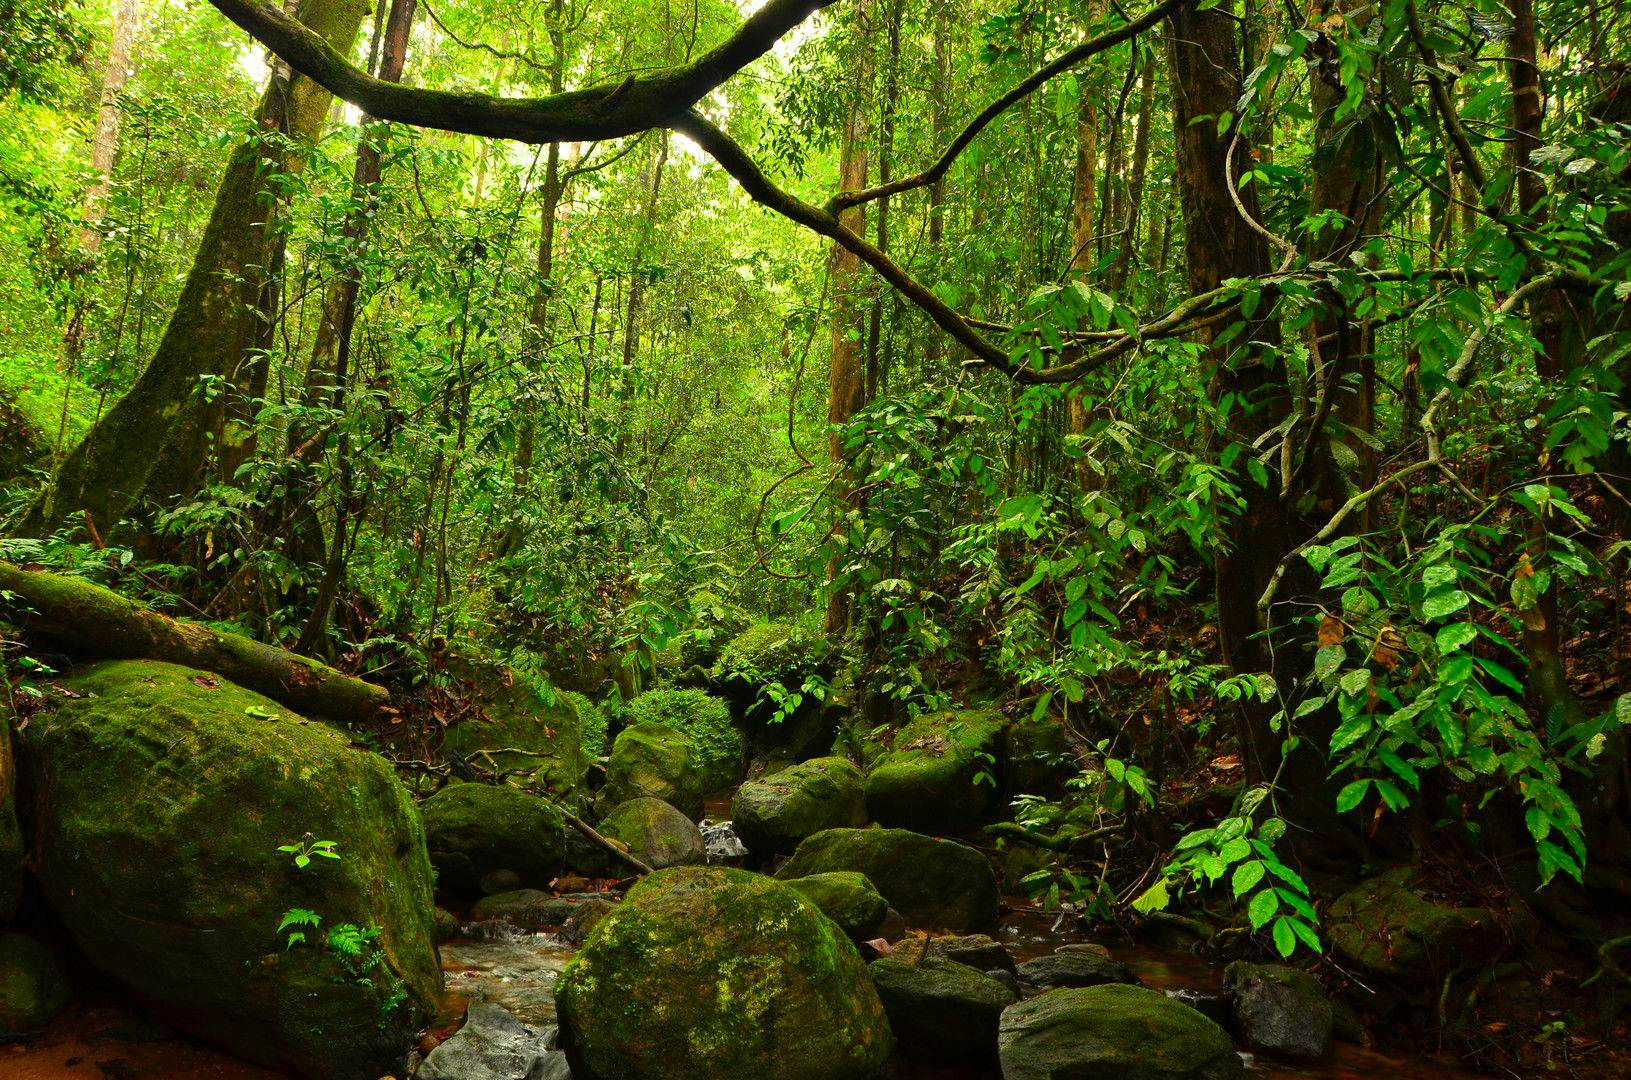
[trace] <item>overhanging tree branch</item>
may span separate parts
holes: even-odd
[[[611,139],[666,126],[743,68],[769,51],[786,33],[835,0],[769,0],[727,40],[692,63],[607,85],[536,98],[515,98],[410,87],[379,80],[358,69],[317,34],[286,13],[275,0],[209,0],[217,9],[299,72],[375,117],[417,126],[534,143]]]

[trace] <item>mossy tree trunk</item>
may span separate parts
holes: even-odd
[[[260,106],[256,131],[232,154],[194,263],[163,337],[143,373],[59,466],[52,484],[28,511],[17,530],[22,535],[42,535],[78,517],[103,534],[112,529],[145,493],[172,497],[200,479],[209,443],[225,413],[225,396],[199,394],[201,380],[229,380],[248,369],[245,362],[265,337],[265,294],[283,250],[282,208],[283,174],[298,166],[300,148],[316,139],[330,106],[331,94],[309,79],[279,66]],[[342,53],[350,53],[369,4],[364,0],[302,0],[297,17]]]

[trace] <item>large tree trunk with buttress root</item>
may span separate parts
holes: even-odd
[[[242,365],[265,331],[260,311],[268,275],[280,260],[282,230],[268,226],[280,203],[278,174],[295,163],[277,132],[295,142],[311,142],[320,131],[331,101],[329,93],[304,76],[285,74],[272,82],[257,114],[261,130],[232,154],[191,271],[159,345],[139,379],[109,410],[60,465],[50,487],[29,510],[17,529],[21,535],[42,535],[80,516],[102,534],[111,530],[147,490],[154,475],[175,478],[199,476],[210,415],[219,411],[198,392],[205,377],[225,378]],[[369,6],[366,0],[303,0],[298,18],[342,53],[350,52]]]

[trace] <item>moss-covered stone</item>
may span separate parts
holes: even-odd
[[[430,862],[436,867],[438,890],[451,896],[469,897],[482,895],[482,877],[496,870],[512,870],[524,885],[542,887],[565,870],[578,868],[591,854],[576,832],[568,826],[558,810],[546,800],[511,787],[471,783],[451,784],[421,805]]]
[[[1001,1016],[998,1041],[1003,1080],[1197,1080],[1228,1080],[1243,1075],[1244,1067],[1225,1030],[1201,1013],[1153,990],[1123,984],[1056,990],[1009,1007]]]
[[[893,1041],[880,1002],[855,947],[797,891],[769,878],[729,868],[675,868],[648,876],[598,925],[562,975],[556,991],[564,1045],[578,1080],[857,1080],[876,1074],[886,1062]]]
[[[737,679],[759,685],[772,681],[780,682],[789,689],[797,689],[806,677],[817,672],[831,654],[831,647],[821,634],[794,624],[779,622],[763,622],[748,626],[733,637],[720,651],[716,666],[718,674],[727,679]]]
[[[701,832],[693,821],[668,803],[652,798],[637,798],[618,806],[600,822],[599,831],[604,835],[625,845],[631,853],[655,869],[700,864],[706,862],[706,850]]]
[[[722,790],[742,780],[746,771],[746,740],[733,722],[729,707],[723,700],[698,689],[652,690],[635,698],[628,706],[630,725],[661,724],[683,732],[693,740],[695,764],[702,774],[702,784],[706,792]]]
[[[1035,717],[1025,715],[1008,723],[1004,731],[1002,759],[1005,785],[1009,795],[1029,794],[1055,798],[1064,794],[1066,781],[1077,774],[1078,767],[1071,749],[1065,725],[1052,714]]]
[[[17,773],[10,717],[0,711],[0,924],[8,923],[14,914],[22,883],[25,847],[17,815]]]
[[[862,775],[855,765],[842,758],[830,757],[810,760],[740,786],[732,801],[732,821],[737,833],[756,859],[793,852],[804,838],[826,829],[858,827],[866,823]]]
[[[832,675],[832,648],[820,633],[794,624],[771,622],[748,626],[724,647],[714,669],[715,683],[745,727],[754,757],[783,757],[798,761],[824,753],[831,744],[838,717],[813,695],[805,695],[797,706],[786,712],[781,705],[786,696],[802,694],[811,677]]]
[[[1281,965],[1261,965],[1235,961],[1225,969],[1225,985],[1228,990],[1234,1025],[1247,1046],[1255,1052],[1296,1060],[1318,1060],[1331,1048],[1335,1023],[1335,1004],[1317,978],[1305,971]]]
[[[1369,973],[1408,981],[1432,979],[1437,972],[1460,966],[1473,958],[1495,954],[1502,944],[1502,934],[1494,914],[1486,908],[1460,907],[1427,899],[1416,869],[1401,866],[1371,878],[1332,903],[1324,927],[1337,953]]]
[[[447,731],[442,745],[442,754],[459,756],[506,779],[513,779],[564,799],[576,809],[586,805],[588,760],[595,753],[584,746],[586,727],[592,742],[596,726],[604,737],[604,718],[595,715],[599,710],[579,694],[551,687],[508,668],[466,660],[458,663],[454,671],[475,685],[484,716],[460,723]]]
[[[869,971],[904,1056],[919,1061],[960,1064],[988,1064],[996,1061],[998,1024],[1002,1012],[1016,1001],[1016,995],[995,978],[964,964],[931,956],[912,964],[886,955],[869,965]]]
[[[68,1002],[70,993],[51,953],[40,943],[22,934],[0,932],[0,1036],[26,1033],[42,1029]]]
[[[865,791],[867,814],[881,824],[934,834],[959,833],[973,826],[988,814],[997,796],[997,756],[1001,751],[1005,721],[994,711],[965,710],[932,714],[911,722],[897,734],[892,750],[878,758],[867,777]]]
[[[388,764],[322,724],[302,720],[263,697],[191,669],[153,662],[114,662],[95,666],[61,682],[69,694],[33,719],[20,746],[40,883],[57,916],[92,962],[173,1011],[191,1030],[252,1060],[284,1064],[310,1077],[372,1080],[395,1069],[436,999],[441,979],[432,942],[431,872],[419,816]],[[310,840],[333,840],[340,859],[316,859],[304,870],[277,847]],[[321,928],[292,948],[278,925],[297,908],[321,917]]]
[[[786,880],[787,884],[800,892],[844,931],[852,940],[861,941],[872,937],[882,924],[889,911],[888,903],[864,875],[850,871],[837,871]]]
[[[1001,903],[992,869],[981,852],[965,845],[900,829],[832,829],[808,837],[776,875],[785,880],[834,871],[855,871],[865,875],[889,903],[914,927],[955,931],[977,930],[994,922]]]
[[[695,740],[671,726],[647,723],[627,727],[616,739],[608,762],[606,782],[601,792],[599,805],[607,810],[635,798],[652,797],[669,803],[694,820],[700,818],[705,794],[703,773],[698,766],[698,755]]]

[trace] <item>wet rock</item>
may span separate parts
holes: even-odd
[[[631,853],[656,870],[674,866],[700,864],[706,861],[706,850],[703,836],[695,823],[673,806],[659,799],[645,797],[631,800],[613,809],[597,827],[602,834],[625,845]]]
[[[1112,984],[1138,985],[1140,981],[1128,966],[1102,955],[1096,951],[1065,947],[1048,956],[1039,957],[1018,965],[1015,974],[1022,985],[1035,989],[1048,989],[1064,987],[1091,987]]]
[[[999,712],[982,710],[960,710],[924,716],[898,731],[892,749],[876,760],[865,782],[865,800],[868,817],[884,825],[938,834],[962,832],[981,821],[993,807],[998,792],[996,770],[1006,721]]]
[[[439,907],[434,910],[433,916],[434,939],[439,946],[457,937],[460,930],[460,924],[457,918],[451,912]]]
[[[1330,1050],[1334,1027],[1333,1003],[1316,977],[1300,969],[1277,965],[1260,965],[1237,962],[1225,969],[1225,985],[1230,995],[1235,1026],[1247,1046],[1256,1052],[1294,1060],[1317,1060]]]
[[[96,664],[60,682],[74,694],[33,718],[20,757],[29,784],[38,878],[56,916],[91,961],[180,1019],[188,1030],[257,1062],[284,1065],[313,1078],[377,1077],[391,1072],[431,1011],[442,979],[433,942],[431,874],[419,815],[388,764],[323,724],[305,721],[272,701],[196,670],[151,661]],[[277,845],[333,840],[340,859],[317,859],[303,871]],[[294,908],[316,912],[323,922],[292,945],[278,924]]]
[[[1434,978],[1435,973],[1498,954],[1504,945],[1504,936],[1494,913],[1487,908],[1461,907],[1434,900],[1420,882],[1419,872],[1411,867],[1399,867],[1372,878],[1331,903],[1324,927],[1335,950],[1351,963],[1371,974],[1408,981],[1424,981]]]
[[[1232,1080],[1244,1074],[1244,1067],[1225,1030],[1196,1011],[1155,991],[1128,984],[1054,990],[1007,1008],[1002,1015],[997,1035],[1003,1080]]]
[[[452,658],[448,665],[456,675],[469,680],[482,715],[448,729],[441,748],[442,756],[473,760],[501,776],[553,794],[579,812],[587,801],[587,768],[598,748],[585,745],[604,733],[605,719],[598,709],[581,695],[545,685],[523,673],[498,665],[466,658]]]
[[[994,1063],[999,1019],[1004,1009],[1015,1002],[1017,995],[994,978],[966,965],[930,956],[913,965],[889,955],[874,961],[868,968],[903,1055],[912,1060],[940,1063]]]
[[[705,821],[700,824],[708,864],[736,865],[750,853],[739,837],[731,821],[715,822]]]
[[[651,797],[668,802],[692,820],[700,819],[706,790],[695,741],[682,731],[664,724],[644,723],[626,728],[615,740],[608,763],[606,782],[596,804],[608,810],[636,798]]]
[[[506,869],[500,869],[484,874],[479,883],[480,892],[485,896],[491,896],[517,890],[522,887],[520,876],[512,870]]]
[[[843,758],[816,758],[741,785],[733,799],[732,818],[737,832],[754,857],[762,862],[773,855],[792,853],[803,839],[825,829],[859,827],[866,821],[862,774],[856,766]]]
[[[1015,962],[1004,946],[991,937],[982,934],[961,936],[954,935],[929,939],[929,955],[967,965],[981,971],[997,969],[1014,972],[1016,968]]]
[[[560,935],[563,940],[573,945],[581,945],[605,917],[616,910],[616,905],[607,899],[598,897],[586,900],[573,910],[562,925]]]
[[[890,904],[914,927],[960,932],[978,929],[995,922],[1001,902],[990,866],[981,852],[967,846],[899,829],[831,829],[808,837],[776,875],[784,880],[840,870],[856,871],[865,875]]]
[[[430,859],[437,871],[437,887],[446,894],[463,897],[482,896],[482,884],[496,870],[513,872],[521,884],[533,887],[545,886],[566,868],[591,857],[586,841],[566,825],[558,810],[546,800],[507,786],[463,783],[448,786],[420,806]]]
[[[0,933],[0,1035],[14,1035],[36,1031],[44,1027],[70,1000],[70,992],[50,951],[34,939],[18,933]]]
[[[1232,1028],[1235,1024],[1231,999],[1221,991],[1186,988],[1167,991],[1169,997],[1198,1011],[1221,1026]]]
[[[555,1030],[524,1024],[498,1005],[478,1001],[471,1004],[463,1027],[431,1051],[417,1070],[416,1080],[541,1080],[546,1077],[561,1077],[566,1055],[551,1049]]]
[[[631,889],[623,904],[599,924],[564,973],[556,990],[564,1045],[578,1080],[759,1080],[770,1077],[797,1077],[801,1080],[850,1080],[870,1076],[883,1067],[893,1042],[882,1006],[855,947],[797,891],[773,879],[728,868],[685,867],[656,872]]]
[[[788,880],[787,884],[803,894],[842,929],[852,941],[861,941],[875,937],[889,910],[888,904],[866,877],[860,873],[839,871]]]

